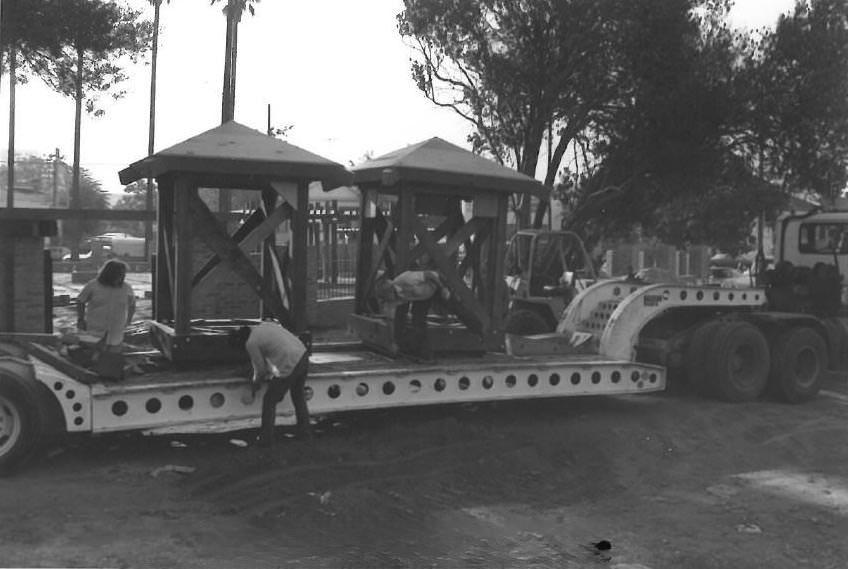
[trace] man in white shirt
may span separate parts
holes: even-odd
[[[297,420],[297,425],[301,435],[307,437],[311,435],[310,420],[304,392],[304,387],[308,373],[309,358],[307,349],[298,337],[276,322],[266,321],[252,327],[242,326],[236,333],[236,338],[239,345],[243,345],[248,353],[253,368],[251,380],[254,392],[258,389],[260,381],[269,380],[269,385],[263,397],[261,426],[258,441],[259,446],[269,446],[273,443],[276,412],[276,406],[290,389]]]
[[[383,303],[388,316],[394,320],[396,329],[401,333],[401,349],[426,359],[432,358],[427,331],[427,317],[432,301],[437,298],[447,300],[450,296],[442,281],[438,272],[430,270],[410,270],[401,273],[393,279],[379,279],[375,286],[376,295]],[[410,303],[412,316],[412,336],[407,338],[405,330]]]

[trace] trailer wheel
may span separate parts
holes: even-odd
[[[38,397],[32,386],[17,377],[6,374],[0,374],[0,474],[6,474],[16,465],[31,455],[37,449],[42,427],[40,414],[38,410]]]
[[[782,400],[789,403],[801,403],[814,397],[820,389],[827,363],[827,348],[822,336],[809,327],[800,327],[787,330],[779,335],[775,340],[772,347],[772,362],[770,376],[770,389]]]
[[[523,335],[543,334],[552,331],[550,327],[540,315],[532,310],[524,309],[519,309],[509,314],[505,326],[505,331],[510,334]]]
[[[757,327],[747,322],[738,321],[725,323],[714,332],[707,351],[708,357],[705,367],[710,375],[710,385],[712,393],[721,399],[731,402],[745,402],[755,400],[761,396],[767,385],[770,365],[770,354],[768,344],[764,336]]]
[[[701,395],[708,394],[709,377],[705,365],[708,359],[708,352],[714,333],[723,323],[717,320],[711,320],[699,325],[693,333],[685,353],[686,375],[688,385],[693,392]]]

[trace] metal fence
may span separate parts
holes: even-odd
[[[355,243],[326,245],[310,245],[308,254],[310,258],[314,258],[317,266],[317,272],[315,285],[317,300],[324,300],[351,297],[355,296],[355,286],[357,247]]]

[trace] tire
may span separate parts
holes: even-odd
[[[711,341],[715,331],[724,323],[718,320],[710,320],[699,325],[693,333],[685,354],[685,375],[690,391],[699,395],[705,395],[709,393],[709,378],[705,366]]]
[[[771,352],[772,360],[769,382],[771,391],[781,400],[790,403],[802,403],[815,397],[821,387],[827,365],[827,345],[821,335],[809,327],[800,327],[787,330],[778,335],[773,343]]]
[[[706,353],[708,358],[704,367],[708,373],[708,388],[711,394],[723,400],[736,403],[753,401],[759,398],[767,387],[770,364],[770,353],[768,344],[764,336],[756,326],[746,322],[736,321],[724,323],[714,331]]]
[[[39,397],[34,385],[13,375],[0,373],[0,474],[7,474],[38,449],[44,426],[44,422],[39,411]]]
[[[848,371],[848,319],[837,317],[831,317],[824,320],[824,324],[827,331],[827,341],[829,348],[829,357],[828,362],[832,370]]]
[[[543,318],[537,313],[531,310],[525,309],[519,309],[509,314],[506,321],[505,327],[505,331],[510,334],[523,335],[531,335],[548,333],[553,331]]]

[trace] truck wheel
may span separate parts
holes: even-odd
[[[801,403],[814,397],[820,389],[827,363],[827,349],[823,337],[809,327],[799,327],[786,330],[776,338],[772,347],[772,362],[770,376],[770,389],[782,400],[789,403]]]
[[[553,331],[541,316],[532,310],[522,309],[510,313],[507,318],[505,329],[507,333],[519,335],[529,335],[549,333]]]
[[[837,317],[831,317],[824,320],[824,324],[827,332],[827,342],[829,346],[829,352],[830,357],[828,360],[831,369],[844,371],[848,370],[848,319]]]
[[[707,353],[707,358],[705,367],[710,376],[709,381],[711,392],[721,399],[731,402],[744,402],[756,400],[766,388],[770,366],[769,347],[764,335],[752,324],[740,321],[725,323],[714,331]]]
[[[6,474],[16,465],[29,456],[37,448],[41,430],[41,419],[38,410],[38,398],[32,387],[22,380],[13,376],[2,374],[0,378],[0,474]]]
[[[705,364],[708,358],[708,350],[714,333],[723,323],[717,320],[710,320],[699,325],[692,335],[685,354],[686,377],[690,390],[697,394],[704,395],[708,393],[709,379]]]

